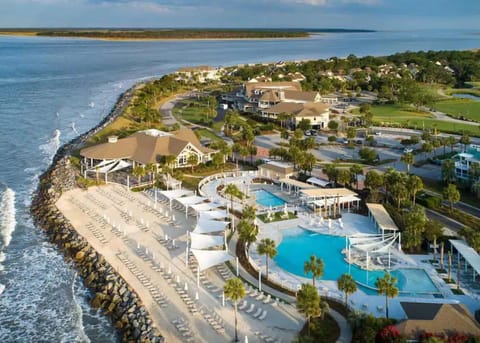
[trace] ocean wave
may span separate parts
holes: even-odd
[[[0,232],[2,239],[4,249],[10,244],[13,232],[14,232],[16,224],[15,211],[15,192],[11,189],[7,187],[3,192],[0,202]]]
[[[71,287],[72,292],[73,306],[74,308],[73,313],[76,318],[75,323],[76,328],[78,333],[78,339],[82,342],[90,343],[91,342],[86,333],[85,332],[85,328],[83,322],[83,310],[75,294],[75,285],[77,277],[77,273],[75,273],[72,283],[72,289]]]
[[[55,129],[52,134],[52,135],[45,144],[40,145],[39,148],[47,157],[48,160],[50,161],[53,157],[60,146],[61,142],[60,141],[61,131],[57,129]]]

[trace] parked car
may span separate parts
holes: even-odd
[[[411,148],[406,148],[402,151],[405,153],[412,153],[413,151],[413,149]]]
[[[374,133],[376,134],[374,135],[382,135],[382,132],[378,131]]]

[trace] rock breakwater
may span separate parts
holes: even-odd
[[[96,308],[101,308],[105,314],[110,317],[121,334],[123,342],[165,342],[164,338],[153,324],[150,316],[136,293],[115,270],[88,242],[83,236],[79,235],[75,229],[56,207],[56,202],[64,192],[77,187],[76,182],[78,171],[70,162],[70,154],[90,136],[96,133],[122,113],[133,93],[134,87],[122,94],[109,115],[99,125],[83,135],[62,146],[57,152],[50,167],[40,178],[39,185],[32,201],[31,211],[35,224],[46,232],[51,241],[56,244],[68,260],[73,262],[85,284],[92,292],[91,305]]]

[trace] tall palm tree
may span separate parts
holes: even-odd
[[[258,231],[258,226],[255,225],[243,219],[237,224],[237,228],[239,235],[240,239],[244,242],[247,248],[251,245],[250,244],[255,242],[257,238],[259,230]]]
[[[311,273],[312,275],[312,284],[315,288],[315,279],[320,277],[323,275],[324,269],[324,264],[322,259],[321,258],[317,258],[315,255],[311,255],[309,260],[304,262],[304,273],[306,274]]]
[[[352,294],[357,291],[357,285],[355,281],[351,275],[346,273],[340,276],[337,280],[338,289],[344,292],[345,296],[345,304],[348,305],[348,298],[350,294]]]
[[[141,178],[145,175],[145,168],[143,166],[139,165],[137,165],[137,166],[133,168],[132,173],[134,176],[138,177],[138,184],[142,183],[141,182]]]
[[[433,260],[436,260],[437,244],[437,239],[443,235],[443,225],[438,221],[434,219],[427,220],[427,221],[425,225],[425,236],[428,241],[433,241],[434,249],[433,256]]]
[[[441,172],[442,174],[442,180],[446,183],[451,183],[455,181],[455,161],[452,159],[447,159],[442,162]]]
[[[256,210],[255,206],[251,205],[247,205],[243,207],[242,212],[242,218],[248,221],[253,223],[254,220],[256,216]]]
[[[224,290],[225,296],[229,298],[233,301],[234,305],[235,325],[235,342],[238,342],[237,321],[237,306],[239,300],[245,297],[246,291],[242,282],[239,278],[232,278],[227,281],[224,286]]]
[[[277,251],[275,243],[276,242],[269,238],[265,238],[261,240],[260,241],[257,246],[257,251],[259,255],[265,255],[266,269],[266,279],[268,280],[269,271],[268,266],[268,262],[269,258],[273,259],[277,254]]]
[[[155,164],[151,163],[149,163],[145,165],[145,172],[148,173],[150,180],[151,183],[152,181],[152,173],[153,175],[156,169],[156,168]]]
[[[172,155],[169,155],[165,156],[165,167],[169,170],[171,171],[173,167],[174,163],[176,160],[176,156]]]
[[[407,170],[407,174],[410,174],[410,167],[414,162],[414,157],[412,153],[406,153],[401,156],[401,161],[406,164]]]
[[[230,196],[231,205],[231,209],[233,212],[233,198],[239,194],[240,192],[239,188],[234,184],[228,184],[225,188],[224,194],[225,192],[225,194]]]
[[[397,296],[398,296],[398,288],[396,287],[397,281],[397,279],[390,274],[389,273],[385,273],[384,277],[380,278],[378,278],[375,284],[378,290],[379,294],[381,294],[385,295],[385,300],[386,316],[387,320],[389,317],[388,302],[388,298],[393,298]]]
[[[351,166],[350,169],[351,174],[354,178],[356,186],[357,191],[358,189],[358,175],[362,175],[363,173],[363,169],[360,165],[356,164],[355,164]]]
[[[316,288],[309,284],[302,284],[300,289],[297,294],[297,303],[296,305],[299,312],[304,314],[307,320],[307,330],[309,336],[310,334],[310,322],[312,317],[318,317],[320,314],[320,297]]]
[[[193,173],[194,166],[195,167],[198,163],[198,156],[194,153],[190,153],[187,159],[187,163],[190,164],[191,168],[191,172]]]
[[[406,184],[407,188],[410,193],[412,197],[413,206],[415,206],[416,200],[416,194],[424,188],[423,182],[421,178],[415,175],[409,175]]]

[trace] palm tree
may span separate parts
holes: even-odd
[[[255,206],[249,205],[247,205],[243,207],[242,212],[242,218],[253,223],[254,220],[256,216],[256,210]]]
[[[389,318],[388,303],[388,298],[393,298],[397,296],[398,296],[398,288],[396,287],[397,281],[397,279],[387,272],[382,278],[378,278],[375,284],[378,290],[379,294],[384,294],[385,296],[385,300],[386,316],[387,320]]]
[[[351,174],[354,178],[356,186],[357,191],[358,189],[358,175],[362,175],[363,173],[363,169],[360,165],[356,164],[355,164],[350,167],[350,172]]]
[[[176,160],[176,156],[172,155],[169,155],[165,156],[165,166],[169,169],[171,170],[173,167],[173,165]]]
[[[137,166],[133,168],[132,173],[134,176],[138,177],[138,184],[142,183],[141,182],[141,178],[145,175],[145,168],[143,166],[139,165],[137,165]]]
[[[233,301],[234,305],[235,325],[235,342],[238,342],[237,323],[237,306],[239,300],[245,297],[246,291],[242,282],[239,278],[232,278],[227,281],[224,286],[224,292],[225,296],[229,298]]]
[[[437,239],[443,235],[443,233],[442,224],[438,221],[433,219],[426,221],[425,228],[425,236],[428,241],[433,241],[434,248],[433,259],[434,260],[436,260],[437,244]]]
[[[231,204],[231,209],[233,212],[233,200],[234,196],[237,196],[240,192],[239,188],[234,184],[228,184],[225,188],[224,194],[225,192],[225,194],[230,196]]]
[[[452,159],[447,159],[442,162],[441,172],[442,174],[442,180],[446,183],[451,183],[455,181],[455,161]]]
[[[345,303],[348,307],[348,296],[353,293],[357,291],[357,285],[355,281],[351,275],[346,273],[340,276],[337,280],[338,289],[344,292],[345,296]]]
[[[265,255],[266,269],[266,279],[268,280],[269,269],[268,268],[268,260],[269,258],[273,259],[277,254],[277,251],[275,243],[276,242],[269,238],[265,238],[261,240],[260,241],[257,246],[257,251],[259,255]]]
[[[414,162],[414,157],[412,153],[406,153],[401,156],[401,161],[405,163],[407,168],[407,173],[410,174],[410,167]]]
[[[195,167],[198,163],[198,156],[196,154],[192,153],[188,156],[187,161],[187,163],[190,164],[191,168],[191,172],[193,173],[194,165]]]
[[[324,264],[322,259],[318,258],[314,255],[311,255],[309,260],[304,262],[304,272],[305,274],[312,273],[312,284],[315,288],[315,279],[320,277],[323,275],[324,269]]]
[[[416,196],[417,192],[421,191],[424,187],[423,182],[421,178],[415,175],[409,175],[406,184],[407,188],[411,194],[412,198],[413,206],[415,206],[416,200]]]
[[[148,173],[150,180],[151,183],[152,181],[152,173],[153,175],[156,169],[156,168],[155,164],[151,163],[149,163],[145,165],[145,172]]]
[[[237,227],[240,239],[244,242],[247,248],[251,245],[250,244],[256,241],[258,233],[258,226],[255,225],[243,219],[238,223]]]
[[[310,334],[310,321],[312,317],[316,317],[320,315],[320,297],[316,288],[309,284],[302,284],[301,288],[298,292],[297,297],[297,303],[296,305],[299,312],[304,314],[307,320],[307,330],[309,336]]]

